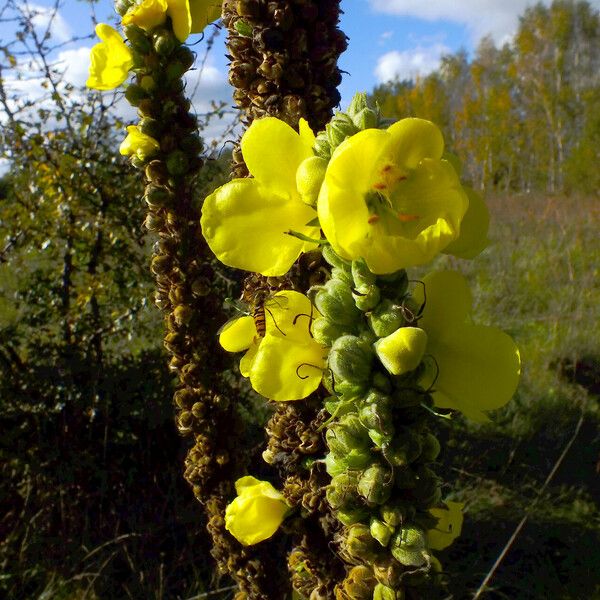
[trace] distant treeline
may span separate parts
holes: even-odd
[[[441,125],[449,149],[458,154],[463,162],[463,176],[477,188],[519,191],[569,192],[598,193],[600,189],[600,29],[600,14],[587,1],[555,0],[550,7],[539,4],[526,10],[520,18],[518,29],[512,41],[499,49],[489,37],[482,39],[471,60],[465,51],[443,57],[439,69],[428,76],[411,81],[395,81],[378,86],[373,93],[385,116],[399,118],[409,116],[428,118]]]

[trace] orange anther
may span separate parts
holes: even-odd
[[[382,190],[386,189],[387,185],[386,184],[382,182],[375,183],[373,187],[377,190]]]
[[[420,218],[418,215],[413,215],[398,213],[397,218],[402,222],[411,222],[416,220]]]
[[[371,225],[377,223],[380,219],[379,215],[373,214],[375,215],[371,215],[368,219],[368,223]]]

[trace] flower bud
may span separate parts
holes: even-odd
[[[364,312],[368,312],[374,309],[380,303],[380,293],[379,288],[375,285],[362,285],[356,287],[352,294],[357,308]]]
[[[373,566],[373,571],[376,579],[381,585],[392,588],[398,588],[402,580],[403,568],[392,556],[388,555],[380,558]]]
[[[336,148],[349,137],[357,133],[358,129],[349,116],[344,113],[338,112],[326,126],[326,135],[332,152]]]
[[[169,174],[177,176],[185,174],[189,168],[189,161],[186,155],[183,151],[179,150],[175,150],[167,156],[166,161],[167,170]]]
[[[167,188],[150,184],[146,186],[144,198],[150,208],[156,208],[172,206],[174,201],[174,195]]]
[[[358,287],[375,285],[377,276],[370,271],[364,259],[353,260],[351,264],[351,269],[354,285]]]
[[[347,508],[338,510],[335,514],[337,519],[344,525],[349,526],[354,524],[363,522],[368,519],[370,513],[368,508]]]
[[[341,418],[338,422],[333,423],[326,432],[326,439],[329,449],[340,457],[344,457],[354,450],[363,451],[369,449],[369,438],[366,430],[358,416],[353,413],[349,413]]]
[[[179,42],[172,31],[165,29],[163,29],[153,34],[153,45],[154,49],[158,55],[165,57],[169,56],[179,45]]]
[[[424,330],[416,327],[402,327],[386,337],[379,340],[375,343],[375,350],[381,362],[388,372],[394,375],[400,375],[415,370],[420,363],[425,352],[427,344],[427,335]]]
[[[346,537],[342,549],[352,558],[362,562],[371,563],[376,559],[378,550],[378,543],[373,538],[370,533],[369,527],[363,524],[356,524],[349,526],[346,532]]]
[[[138,130],[142,133],[151,137],[155,138],[159,138],[162,132],[162,127],[159,121],[150,117],[143,117],[138,124]]]
[[[330,245],[325,245],[322,249],[322,255],[324,259],[330,266],[339,268],[346,271],[350,271],[351,266],[350,262],[340,257],[333,249]]]
[[[379,111],[369,106],[367,94],[363,92],[357,92],[354,96],[347,110],[347,113],[350,117],[357,128],[362,131],[362,130],[370,128],[377,128],[380,123],[380,118]]]
[[[400,304],[395,303],[388,299],[383,299],[370,313],[367,318],[370,326],[372,330],[377,336],[381,338],[389,336],[402,326],[405,322]]]
[[[405,597],[404,592],[401,588],[397,592],[392,588],[379,583],[375,588],[373,594],[373,600],[404,600]]]
[[[377,283],[380,288],[383,295],[393,300],[400,300],[405,296],[408,286],[408,276],[405,269],[400,270],[390,274],[378,275]]]
[[[327,161],[317,156],[312,156],[305,159],[299,166],[296,172],[296,183],[297,189],[301,196],[303,202],[311,206],[316,207],[317,199],[324,178],[327,165]]]
[[[379,504],[383,504],[389,499],[392,490],[393,476],[391,469],[379,463],[373,463],[360,476],[357,486],[357,491],[367,502],[371,506]]]
[[[366,389],[369,384],[373,354],[371,344],[357,336],[345,335],[335,341],[331,349],[328,359],[328,364],[334,378],[336,391],[343,395],[357,395]]]
[[[131,84],[126,87],[125,93],[125,97],[129,103],[133,106],[138,106],[141,101],[148,97],[147,92],[140,86],[136,84]]]
[[[373,592],[376,582],[371,569],[363,565],[359,565],[354,567],[348,574],[344,581],[336,587],[336,600],[371,600],[373,596]]]
[[[391,537],[394,532],[394,528],[389,525],[383,521],[374,517],[372,517],[370,521],[370,532],[373,538],[377,540],[383,547],[387,546]]]
[[[117,0],[115,3],[115,10],[121,17],[125,15],[130,8],[132,4],[131,0]]]
[[[320,317],[314,320],[311,330],[314,338],[320,344],[328,347],[332,345],[335,340],[348,332],[347,327],[343,325],[336,324],[324,317]]]
[[[372,391],[363,402],[360,409],[359,414],[361,422],[368,430],[369,435],[378,448],[390,442],[394,433],[394,426],[392,421],[391,402],[390,398],[378,392]]]
[[[343,282],[335,279],[331,279],[318,291],[315,297],[315,304],[318,310],[323,316],[333,323],[354,327],[358,319],[360,314],[355,306],[351,291]]]
[[[390,380],[387,376],[379,372],[373,373],[372,381],[374,390],[379,391],[384,394],[389,394],[392,390],[392,384]]]
[[[421,443],[420,436],[415,432],[405,427],[402,431],[398,431],[390,443],[383,448],[383,455],[390,464],[401,467],[406,466],[414,462],[421,455]]]
[[[390,549],[393,556],[397,561],[406,566],[421,567],[430,561],[426,546],[426,535],[423,530],[415,526],[409,526],[403,528],[392,537],[390,544]]]
[[[410,496],[416,505],[420,508],[427,509],[440,503],[442,496],[440,485],[440,481],[436,474],[430,469],[423,465],[419,465],[415,470],[416,485],[410,491]]]
[[[323,130],[316,138],[315,143],[313,147],[316,155],[326,160],[329,160],[331,156],[331,147],[327,139],[326,133]]]
[[[360,500],[356,493],[356,486],[360,474],[352,471],[348,471],[332,478],[331,482],[326,491],[327,500],[331,507],[335,509],[340,509],[347,508],[354,509],[360,506]]]
[[[151,42],[144,30],[136,25],[129,25],[124,28],[124,34],[131,44],[133,49],[142,54],[147,54],[151,48]]]
[[[432,433],[427,433],[421,440],[422,449],[421,452],[421,457],[420,457],[422,461],[431,462],[435,461],[441,451],[441,447],[440,443],[436,437]]]
[[[385,504],[380,508],[380,514],[385,523],[393,527],[401,526],[402,524],[410,521],[414,518],[415,512],[414,507],[407,502],[398,501],[397,499],[392,502]]]

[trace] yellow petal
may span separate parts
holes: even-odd
[[[123,39],[115,29],[105,23],[99,23],[94,30],[102,42],[94,46],[91,51],[91,62],[89,70],[89,77],[86,83],[87,87],[99,90],[108,90],[116,88],[126,80],[133,62],[131,51],[125,44]]]
[[[302,141],[305,145],[311,148],[315,145],[316,138],[306,119],[300,117],[299,124],[299,134]]]
[[[221,17],[222,2],[214,0],[190,0],[191,24],[191,33],[201,33],[207,25],[215,21]]]
[[[427,334],[422,329],[415,327],[401,327],[393,333],[386,337],[378,340],[374,345],[376,353],[384,367],[393,375],[399,375],[414,370],[419,365],[424,354],[427,344]]]
[[[167,0],[167,15],[171,18],[172,22],[173,31],[180,42],[184,43],[191,31],[192,23],[192,19],[190,9],[190,4],[189,0]]]
[[[304,343],[294,340],[288,340],[284,337],[266,335],[261,342],[254,360],[250,374],[250,379],[253,389],[265,397],[277,401],[285,401],[298,400],[306,397],[319,386],[326,363],[327,352],[325,348],[310,338]]]
[[[134,154],[137,155],[140,160],[145,160],[160,150],[160,144],[153,138],[141,132],[137,126],[128,126],[127,129],[128,134],[121,144],[119,150],[122,155],[129,156]]]
[[[167,0],[144,0],[139,4],[132,6],[123,17],[122,22],[124,26],[132,25],[136,25],[144,30],[149,31],[166,21]]]
[[[488,420],[485,412],[499,408],[507,404],[515,392],[520,376],[520,356],[518,348],[510,336],[495,327],[465,324],[457,324],[446,327],[440,337],[430,338],[428,350],[436,361],[439,372],[437,379],[433,385],[432,395],[435,405],[441,408],[449,408],[461,411],[468,417],[476,421]]]
[[[423,158],[428,158],[438,160],[442,157],[444,146],[443,136],[437,126],[432,122],[418,118],[407,118],[399,121],[390,126],[387,131],[393,137],[393,161],[400,167],[408,170],[416,168]]]
[[[422,306],[424,303],[423,315],[419,322],[420,327],[424,329],[431,338],[436,338],[448,327],[458,323],[464,323],[468,317],[472,306],[472,296],[467,281],[458,271],[439,271],[428,274],[422,279],[424,286],[417,285],[413,292],[413,297],[417,305]]]
[[[312,339],[311,332],[312,321],[321,316],[308,297],[299,292],[291,290],[284,290],[277,293],[265,303],[266,317],[266,334],[278,337],[282,337],[289,341],[293,340],[302,343],[308,342]]]
[[[463,522],[463,514],[462,510],[465,504],[449,501],[445,502],[447,508],[433,508],[428,511],[439,520],[435,528],[427,531],[427,539],[428,547],[433,550],[442,550],[451,545],[456,538],[460,536]]]
[[[257,354],[259,346],[263,338],[255,338],[247,351],[240,361],[239,367],[241,375],[246,378],[250,377],[255,358]]]
[[[251,345],[257,333],[255,324],[252,316],[243,316],[230,321],[223,327],[219,336],[219,343],[227,352],[239,352],[248,349]]]
[[[286,123],[274,117],[267,117],[254,121],[244,134],[241,141],[241,147],[244,159],[250,173],[265,187],[280,194],[290,194],[292,190],[296,191],[296,171],[304,159],[313,155],[312,146],[305,137],[303,138]]]
[[[291,229],[313,238],[320,236],[318,228],[305,226],[315,217],[315,211],[291,195],[277,195],[254,179],[236,179],[219,188],[204,201],[201,222],[203,234],[213,252],[225,265],[250,271],[255,271],[267,276],[280,276],[286,273],[301,253],[317,247],[285,233]]]
[[[258,480],[250,476],[242,478],[236,482],[237,497],[227,506],[225,514],[225,528],[239,541],[246,546],[258,543],[270,537],[276,532],[289,510],[289,506],[285,502],[283,495],[279,492],[268,482]]]
[[[472,259],[482,252],[487,246],[489,242],[487,235],[489,227],[489,213],[486,205],[481,195],[468,186],[464,186],[465,191],[469,199],[469,206],[461,222],[459,237],[448,245],[442,252],[466,259]]]

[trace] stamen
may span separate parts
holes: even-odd
[[[372,215],[368,218],[368,222],[371,226],[372,225],[378,222],[380,219],[379,215],[375,214],[373,215]]]
[[[398,213],[397,216],[398,220],[399,220],[404,223],[411,222],[419,219],[421,217],[418,215],[412,215],[408,214]]]

